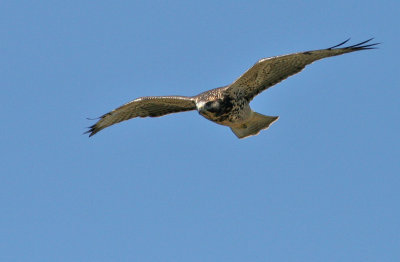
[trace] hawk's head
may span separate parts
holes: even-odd
[[[217,99],[210,101],[204,102],[200,102],[197,104],[197,108],[200,114],[208,119],[215,120],[221,116],[226,114],[230,112],[231,111],[233,106],[231,101],[229,98],[225,97],[224,99]]]

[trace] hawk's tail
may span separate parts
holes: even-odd
[[[231,129],[236,136],[241,139],[242,138],[249,137],[247,136],[257,135],[261,130],[266,129],[280,117],[276,116],[267,116],[255,112],[251,113],[253,114],[249,121],[245,123],[240,127],[231,127]]]

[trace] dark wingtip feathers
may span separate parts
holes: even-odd
[[[333,49],[337,47],[341,46],[349,41],[351,38],[348,38],[348,39],[334,46],[327,48],[328,49]]]
[[[380,44],[381,43],[375,43],[364,45],[367,43],[374,39],[375,38],[371,38],[369,39],[364,41],[357,44],[345,47],[340,47],[341,46],[348,42],[350,39],[350,38],[341,43],[331,47],[327,48],[327,50],[335,49],[339,47],[342,48],[343,49],[347,49],[353,51],[366,50],[370,49],[374,49],[378,48],[374,46],[376,46]]]
[[[105,128],[106,127],[99,127],[99,122],[100,120],[104,118],[107,114],[104,114],[103,116],[96,118],[93,119],[87,118],[89,120],[95,120],[100,119],[98,122],[86,128],[90,129],[83,133],[84,134],[89,134],[89,138],[90,137],[94,135],[98,132]]]
[[[93,125],[88,127],[90,129],[83,133],[85,136],[85,134],[89,134],[89,137],[93,136],[95,134],[99,131],[101,130],[96,130],[96,124]]]

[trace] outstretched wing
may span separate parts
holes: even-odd
[[[97,123],[89,127],[89,130],[84,133],[89,133],[89,137],[103,129],[114,124],[136,117],[157,117],[172,113],[187,111],[196,109],[196,105],[193,98],[180,96],[156,96],[152,97],[142,97],[134,100],[110,112],[103,115]]]
[[[299,72],[304,69],[306,65],[310,64],[314,61],[328,57],[340,55],[351,52],[370,49],[372,49],[379,43],[369,44],[365,44],[372,40],[372,38],[358,44],[346,47],[339,47],[349,41],[349,39],[335,46],[325,49],[302,52],[291,54],[261,59],[227,88],[228,93],[233,94],[236,96],[244,97],[250,100],[255,96],[261,92],[287,78]]]

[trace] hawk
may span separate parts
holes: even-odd
[[[279,116],[267,116],[253,111],[250,107],[249,103],[254,97],[263,91],[289,77],[301,71],[308,65],[318,60],[329,57],[362,50],[374,49],[380,43],[369,43],[373,38],[362,42],[354,45],[343,47],[350,39],[339,44],[325,49],[301,52],[261,59],[236,80],[229,85],[207,91],[195,96],[190,97],[182,96],[157,96],[141,97],[127,103],[100,117],[97,123],[89,127],[88,134],[92,136],[101,130],[114,124],[137,117],[158,117],[173,113],[196,110],[205,118],[220,125],[228,126],[239,139],[256,135],[262,130],[266,129],[273,123],[278,120]]]

